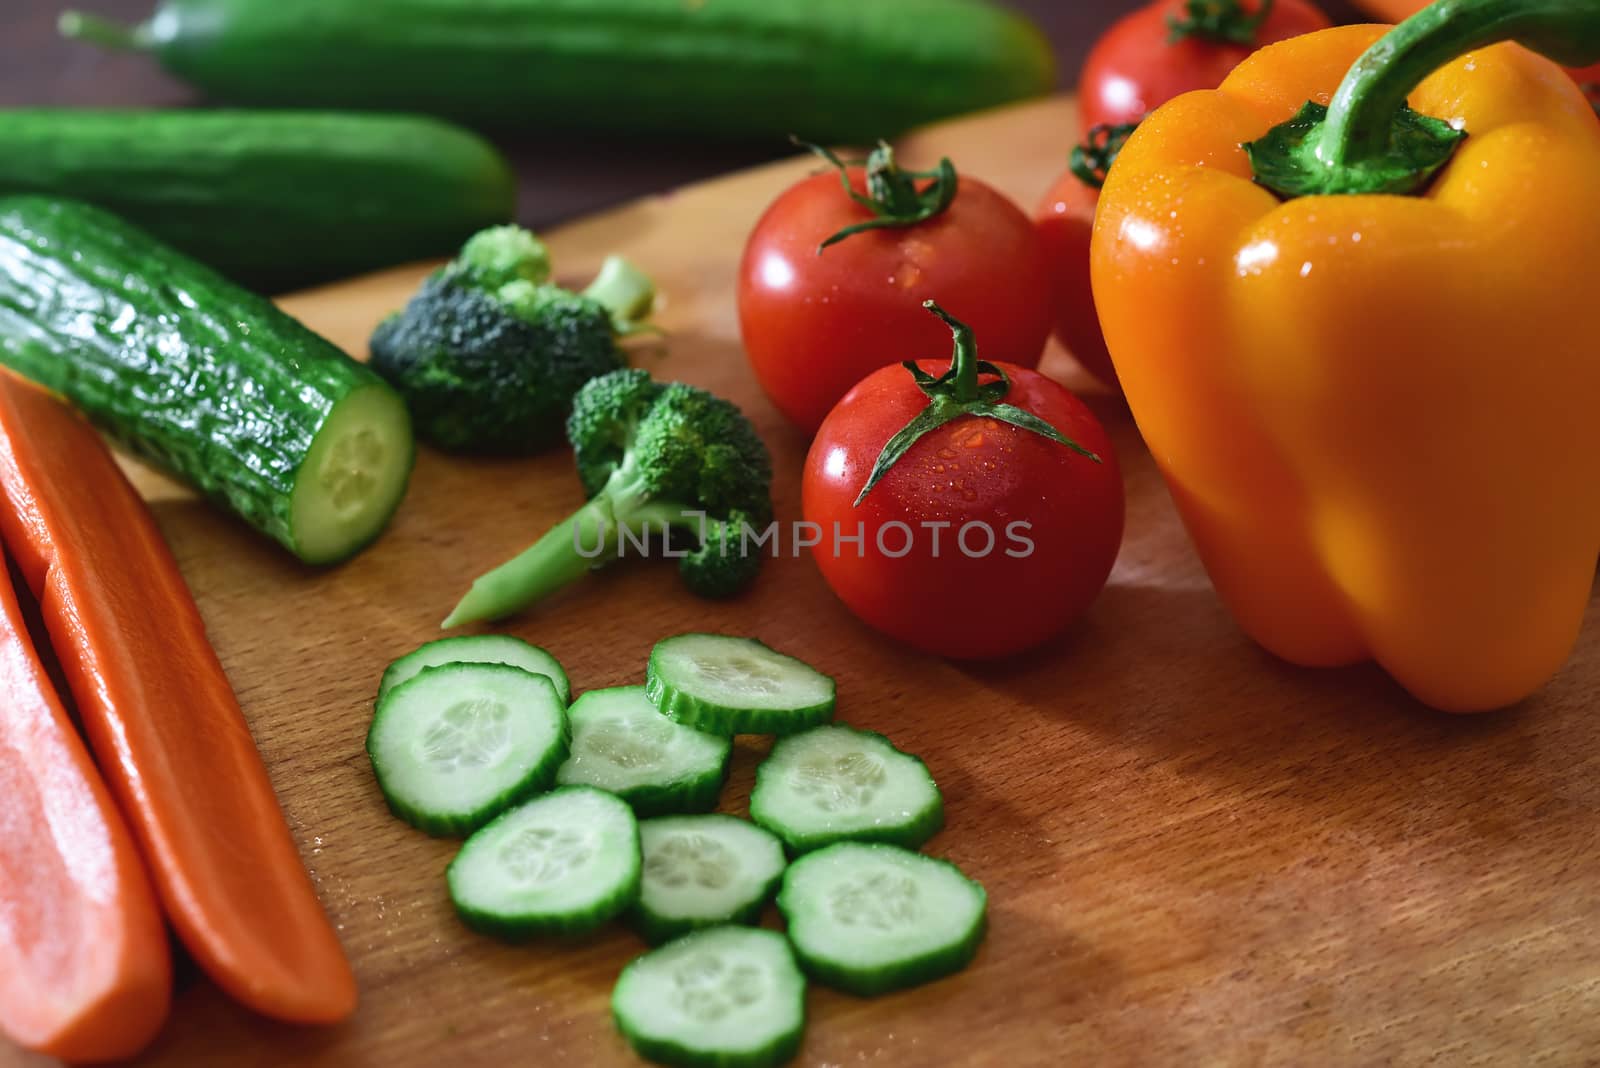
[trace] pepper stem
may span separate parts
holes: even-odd
[[[1351,68],[1326,109],[1310,102],[1292,119],[1246,147],[1258,182],[1285,196],[1414,192],[1447,162],[1466,133],[1437,118],[1417,114],[1405,105],[1409,94],[1431,73],[1462,54],[1510,39],[1567,66],[1583,66],[1600,59],[1600,4],[1592,0],[1438,0],[1382,36]]]

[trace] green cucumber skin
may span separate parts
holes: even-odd
[[[716,808],[722,788],[727,781],[732,751],[725,759],[717,776],[663,784],[649,784],[613,793],[633,808],[636,816],[641,819],[670,815],[707,813]]]
[[[98,208],[76,202],[29,196],[0,198],[0,363],[65,397],[130,451],[178,475],[299,556],[290,520],[291,494],[314,437],[336,404],[358,389],[389,388],[377,375],[271,304]]]
[[[796,733],[831,722],[835,710],[835,702],[831,700],[806,708],[785,710],[737,709],[709,703],[669,685],[656,670],[648,669],[644,692],[663,715],[680,724],[711,734],[733,737],[743,734],[782,736]],[[652,653],[652,665],[656,656]]]
[[[772,901],[781,878],[781,872],[773,881],[762,899],[727,916],[706,920],[666,918],[645,909],[636,901],[624,916],[628,926],[648,944],[655,947],[692,932],[719,926],[758,926],[766,906]]]
[[[307,112],[0,109],[0,196],[27,193],[74,198],[102,206],[244,285],[271,292],[337,279],[376,268],[452,253],[476,230],[513,218],[516,182],[505,160],[479,136],[430,118]]]
[[[165,0],[133,42],[154,52],[168,70],[219,99],[242,104],[422,111],[484,125],[694,133],[727,137],[805,137],[867,142],[937,118],[1041,95],[1054,86],[1054,63],[1048,44],[1035,26],[1019,15],[976,0],[486,0],[468,5],[448,0]]]
[[[797,944],[794,951],[802,971],[819,984],[860,997],[875,997],[927,984],[960,972],[974,960],[987,932],[986,915],[969,935],[958,944],[927,953],[915,959],[864,971],[841,966],[824,958],[809,955]],[[781,890],[778,899],[781,912],[783,901]]]

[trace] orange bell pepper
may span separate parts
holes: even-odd
[[[1587,274],[1600,244],[1600,125],[1584,98],[1554,63],[1514,44],[1484,44],[1514,33],[1573,66],[1596,41],[1588,26],[1540,37],[1518,11],[1529,0],[1443,0],[1384,37],[1383,27],[1339,27],[1266,48],[1243,62],[1217,90],[1182,95],[1148,117],[1124,148],[1103,189],[1092,246],[1092,279],[1100,319],[1126,397],[1216,588],[1243,629],[1274,654],[1301,665],[1330,666],[1374,659],[1420,701],[1451,712],[1498,708],[1531,694],[1563,664],[1579,632],[1600,551],[1600,357],[1600,309]],[[1426,130],[1439,159],[1414,171],[1409,192],[1281,196],[1254,179],[1274,140],[1315,119],[1301,110],[1307,101],[1333,102],[1327,120],[1305,136],[1296,164],[1330,189],[1362,184],[1362,149],[1406,156],[1377,98],[1447,122]],[[1589,21],[1600,11],[1592,0],[1569,0]]]

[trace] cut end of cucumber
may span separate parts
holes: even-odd
[[[791,1059],[798,1050],[804,1023],[805,982],[785,937],[772,931],[735,927],[717,927],[687,935],[631,962],[621,973],[613,993],[613,1013],[620,1030],[637,1052],[647,1059],[670,1065],[716,1065],[725,1068],[769,1068]]]
[[[326,564],[345,559],[375,539],[389,521],[403,497],[415,455],[409,415],[401,398],[388,385],[376,383],[349,393],[332,408],[316,436],[297,476],[290,506],[290,521],[296,555],[309,564]]]
[[[757,640],[712,634],[685,634],[659,641],[652,651],[647,672],[647,691],[664,714],[697,729],[720,734],[783,734],[824,722],[832,716],[835,700],[835,681],[796,658],[777,652]]]
[[[472,830],[521,797],[548,786],[567,752],[563,706],[550,680],[503,664],[455,664],[429,668],[387,694],[377,707],[366,745],[378,783],[392,811],[418,828],[434,834],[461,833]]]
[[[563,784],[584,784],[612,792],[628,801],[640,815],[703,811],[713,807],[726,776],[732,745],[727,738],[701,732],[662,716],[639,686],[592,690],[580,696],[568,712],[572,735],[571,756],[558,772],[557,781]]]
[[[864,997],[922,984],[958,971],[971,961],[984,934],[987,899],[983,888],[950,863],[887,844],[841,843],[794,861],[785,874],[777,903],[789,924],[789,936],[807,972],[826,984]]]
[[[508,635],[466,635],[439,639],[425,644],[392,662],[382,677],[378,698],[380,703],[391,690],[429,668],[456,663],[495,663],[508,665],[550,679],[564,705],[570,702],[570,681],[560,662],[544,649]]]
[[[933,835],[943,824],[943,800],[923,761],[896,748],[882,735],[832,723],[780,739],[759,767],[750,802],[751,819],[779,836],[793,853],[802,853],[844,840],[879,841],[915,849]]]
[[[640,898],[632,911],[632,925],[653,945],[695,929],[730,923],[755,923],[764,904],[771,898],[786,863],[781,843],[772,834],[748,821],[720,813],[644,820],[640,825],[643,869]]]
[[[472,836],[451,864],[447,876],[451,897],[464,921],[472,928],[511,939],[549,934],[579,934],[591,932],[621,912],[638,894],[641,862],[637,824],[630,809],[616,797],[587,787],[568,787],[553,791],[507,812]]]

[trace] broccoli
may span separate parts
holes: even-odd
[[[433,273],[404,309],[381,322],[371,339],[372,367],[405,396],[420,437],[443,450],[471,453],[513,455],[533,453],[558,441],[573,394],[588,380],[623,366],[616,335],[637,329],[636,320],[648,314],[655,294],[649,280],[620,257],[609,257],[593,284],[580,295],[551,284],[548,251],[534,235],[516,226],[498,226],[474,234],[456,259]]]
[[[738,407],[703,390],[680,383],[660,384],[642,370],[618,370],[590,381],[576,394],[567,426],[578,473],[590,500],[523,553],[478,578],[444,623],[444,627],[503,617],[526,607],[581,577],[589,570],[637,548],[651,533],[664,534],[680,560],[680,576],[692,591],[704,597],[730,597],[752,582],[763,561],[759,544],[742,536],[746,527],[761,528],[771,519],[771,461],[766,447]]]

